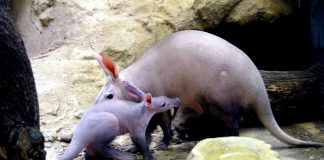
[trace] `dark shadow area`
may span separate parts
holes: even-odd
[[[263,22],[256,22],[243,26],[235,24],[222,23],[216,28],[206,30],[206,31],[222,37],[236,46],[245,52],[261,70],[298,70],[307,67],[311,59],[310,48],[311,50],[311,42],[309,28],[309,10],[306,3],[303,8],[295,7],[295,13],[289,16],[283,17],[273,23]]]
[[[181,115],[181,118],[178,118],[174,125],[176,132],[177,130],[178,138],[185,140],[199,140],[203,139],[207,137],[217,137],[228,136],[226,132],[225,133],[226,128],[223,122],[214,117],[204,114],[199,114],[189,108],[187,108],[183,111],[185,115]],[[289,107],[285,107],[275,106],[273,110],[274,116],[279,126],[287,126],[303,122],[308,122],[315,121],[313,122],[324,121],[323,117],[320,113],[318,108],[312,108],[307,110],[304,108],[296,108],[293,106]],[[245,128],[264,127],[260,121],[252,110],[246,110],[243,114],[243,118],[240,125],[240,128]]]

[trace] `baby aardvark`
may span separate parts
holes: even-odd
[[[148,143],[146,139],[147,135],[145,133],[149,121],[154,114],[168,110],[174,107],[178,107],[180,104],[179,98],[170,98],[162,96],[152,98],[151,94],[146,94],[129,82],[125,81],[124,80],[123,85],[131,96],[135,96],[139,97],[144,101],[137,102],[122,100],[115,100],[103,101],[100,103],[96,104],[87,111],[82,117],[76,128],[70,145],[63,155],[58,158],[61,160],[71,160],[76,157],[81,152],[83,148],[86,148],[87,155],[91,157],[97,156],[101,156],[109,158],[113,158],[122,160],[135,159],[135,157],[124,152],[112,148],[107,145],[117,136],[122,134],[129,133],[134,143],[140,150],[145,160],[155,159],[149,151]]]

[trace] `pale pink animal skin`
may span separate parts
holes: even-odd
[[[217,36],[201,31],[187,30],[174,33],[157,43],[150,48],[136,61],[119,74],[115,69],[113,81],[107,81],[98,95],[96,102],[99,102],[105,99],[107,95],[113,95],[113,98],[133,100],[137,100],[125,94],[124,89],[119,83],[120,79],[129,81],[133,83],[145,92],[150,92],[154,96],[164,95],[172,97],[180,97],[183,106],[190,107],[199,112],[206,112],[222,120],[227,127],[229,135],[237,136],[239,133],[239,122],[241,118],[240,111],[249,107],[253,109],[264,126],[271,132],[273,136],[286,143],[298,146],[324,146],[324,143],[309,142],[296,139],[288,135],[280,128],[275,120],[271,109],[267,92],[262,78],[257,68],[247,55],[239,49],[225,40]],[[107,78],[110,73],[105,65],[101,65],[105,71]],[[98,62],[102,64],[102,57],[97,55]],[[168,123],[167,127],[171,127]]]
[[[73,134],[72,140],[68,148],[63,155],[59,157],[59,160],[71,160],[77,157],[83,148],[87,148],[87,152],[91,156],[99,155],[104,157],[125,160],[135,159],[136,158],[124,152],[109,147],[108,145],[116,136],[129,133],[133,141],[138,147],[142,153],[145,160],[151,160],[155,159],[149,151],[148,144],[146,140],[146,128],[152,116],[157,113],[166,111],[172,108],[180,106],[180,102],[179,98],[169,98],[164,96],[154,97],[152,98],[150,94],[145,94],[137,89],[132,88],[126,90],[130,91],[133,96],[137,96],[143,100],[141,102],[137,102],[122,100],[116,100],[102,101],[92,106],[89,110],[84,113]],[[127,82],[123,82],[123,86],[127,88],[134,86]]]

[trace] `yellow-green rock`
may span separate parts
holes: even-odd
[[[199,142],[192,150],[188,156],[186,160],[279,160],[279,154],[275,151],[271,150],[271,146],[263,141],[254,138],[244,137],[222,137],[220,138],[211,138],[205,139]]]

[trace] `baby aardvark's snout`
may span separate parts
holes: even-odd
[[[174,101],[173,105],[177,107],[179,107],[181,104],[181,102],[179,98],[177,96],[175,99],[174,97]]]

